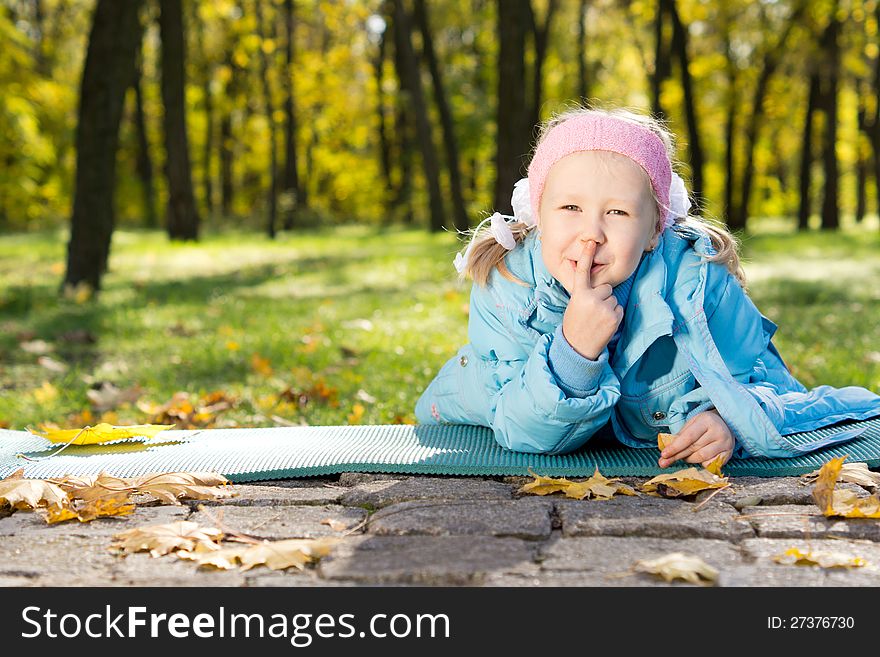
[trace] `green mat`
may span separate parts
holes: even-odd
[[[473,426],[387,425],[379,426],[322,426],[285,428],[216,429],[197,431],[167,430],[149,440],[131,439],[105,445],[68,447],[56,455],[49,456],[60,447],[27,432],[0,430],[0,479],[23,467],[27,478],[108,473],[122,478],[158,472],[189,471],[214,471],[238,482],[333,474],[349,471],[444,475],[527,475],[529,467],[541,474],[553,476],[590,476],[597,466],[605,476],[651,476],[665,472],[655,465],[660,453],[654,448],[632,449],[611,441],[592,441],[579,451],[564,455],[540,455],[512,452],[497,445],[489,429]],[[731,476],[792,476],[814,471],[830,458],[847,454],[850,461],[865,461],[871,466],[880,466],[880,417],[787,437],[795,444],[849,436],[848,440],[798,457],[786,459],[750,458],[730,461],[723,472]]]

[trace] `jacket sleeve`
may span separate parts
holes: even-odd
[[[770,340],[776,325],[763,317],[736,279],[721,265],[712,263],[708,266],[704,302],[704,308],[710,336],[722,361],[719,365],[726,368],[735,382],[741,386],[757,403],[777,432],[782,428],[785,414],[781,391],[804,389],[790,374]],[[676,410],[685,420],[700,412],[715,407],[706,388],[699,387],[676,401]],[[745,456],[749,452],[729,419],[725,418],[737,437],[737,446],[734,456]]]
[[[542,335],[526,325],[526,320],[506,309],[494,295],[491,287],[474,286],[471,296],[469,332],[472,348],[484,372],[477,374],[482,389],[475,395],[485,408],[485,420],[502,446],[518,451],[537,453],[563,453],[577,449],[606,424],[619,397],[619,383],[608,362],[607,350],[597,361],[590,361],[577,354],[567,343],[559,328],[555,333]]]

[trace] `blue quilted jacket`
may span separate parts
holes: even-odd
[[[416,404],[416,416],[421,423],[471,424],[491,427],[498,443],[513,450],[537,453],[565,453],[581,447],[600,430],[611,430],[618,441],[633,447],[656,447],[657,432],[677,433],[692,415],[715,407],[738,441],[735,456],[789,457],[853,436],[847,433],[806,443],[787,439],[791,434],[809,431],[847,419],[863,419],[880,415],[880,397],[864,388],[819,386],[809,391],[790,374],[771,340],[778,327],[760,313],[727,268],[700,257],[714,252],[707,236],[685,227],[665,230],[656,248],[645,255],[634,276],[613,355],[606,349],[596,362],[584,359],[568,346],[561,334],[561,321],[570,296],[548,272],[541,257],[539,236],[534,231],[505,258],[509,271],[529,286],[511,283],[494,270],[486,287],[473,286],[470,300],[469,341],[443,367]],[[576,380],[571,380],[572,357],[580,360]]]

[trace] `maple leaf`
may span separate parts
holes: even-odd
[[[27,479],[23,477],[24,469],[19,469],[8,477],[0,481],[0,506],[7,505],[20,510],[31,510],[41,506],[65,506],[69,500],[65,491],[53,483],[37,479]]]
[[[672,443],[675,437],[674,434],[664,433],[658,433],[658,450],[662,451],[670,444]]]
[[[866,488],[873,489],[880,487],[880,472],[874,472],[870,470],[868,464],[864,462],[844,462],[838,476],[838,481],[854,483]],[[816,470],[807,474],[801,476],[800,483],[806,485],[815,482],[819,475],[820,470]]]
[[[860,498],[855,491],[835,489],[846,455],[829,460],[821,467],[817,476],[812,494],[814,501],[826,517],[865,518],[880,518],[880,499],[876,494],[866,498]]]
[[[706,470],[717,476],[722,477],[721,466],[722,468],[723,455],[719,454],[718,456],[709,463],[709,465],[705,466]]]
[[[671,553],[654,559],[637,561],[634,566],[635,571],[649,573],[662,576],[668,583],[675,579],[680,579],[697,584],[714,583],[717,579],[719,572],[713,567],[707,564],[698,557],[681,553]]]
[[[102,473],[96,477],[76,477],[66,476],[60,479],[49,480],[68,492],[71,498],[86,501],[111,498],[120,494],[131,495],[137,493],[144,493],[152,495],[167,504],[180,504],[179,499],[215,499],[235,496],[238,493],[225,487],[230,483],[224,476],[214,473],[161,473],[132,478],[121,478]]]
[[[795,547],[787,550],[783,554],[774,555],[773,560],[779,563],[790,565],[800,565],[819,566],[825,568],[839,567],[844,568],[864,567],[868,563],[860,557],[854,557],[839,552],[821,551],[804,551]]]
[[[115,426],[102,422],[93,427],[87,426],[81,429],[48,429],[44,431],[30,430],[33,434],[41,436],[54,443],[67,443],[77,445],[89,445],[129,438],[140,437],[152,438],[158,433],[174,426],[175,425],[147,425]]]
[[[200,528],[197,523],[189,521],[178,521],[173,523],[160,524],[131,529],[114,535],[115,542],[111,545],[110,550],[118,554],[128,554],[143,551],[149,551],[154,558],[176,550],[194,550],[198,547],[204,550],[220,549],[216,544],[223,538],[223,533],[215,528]]]
[[[102,517],[110,517],[130,515],[135,509],[135,505],[131,503],[127,494],[94,499],[87,502],[79,501],[71,501],[70,505],[66,507],[53,506],[48,508],[46,517],[47,523],[52,524],[76,518],[81,522],[87,522]]]
[[[703,490],[728,487],[728,479],[705,469],[692,468],[678,470],[674,472],[658,475],[641,486],[642,491],[651,494],[667,497],[691,496]]]
[[[328,553],[337,539],[322,538],[320,539],[289,539],[277,541],[266,541],[240,546],[224,547],[216,551],[204,552],[182,550],[177,553],[180,558],[195,561],[201,566],[209,566],[221,569],[233,569],[239,564],[242,571],[248,570],[259,565],[264,565],[275,571],[292,567],[302,570],[306,563],[317,561]]]
[[[604,500],[611,499],[615,493],[634,496],[638,494],[630,487],[620,482],[618,478],[608,479],[601,475],[597,467],[592,477],[580,482],[574,482],[563,478],[555,479],[537,475],[530,468],[529,472],[536,480],[526,484],[520,488],[519,492],[541,495],[551,494],[555,492],[563,492],[567,497],[575,499],[595,499]]]

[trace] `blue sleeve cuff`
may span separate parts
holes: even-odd
[[[586,358],[574,350],[565,338],[560,324],[555,331],[548,355],[548,362],[560,388],[568,397],[585,398],[595,393],[598,387],[602,372],[608,361],[608,351],[606,347],[596,361]]]

